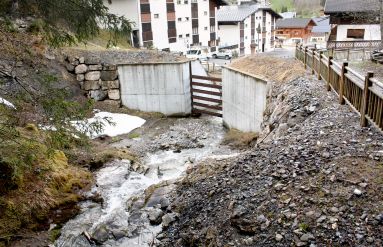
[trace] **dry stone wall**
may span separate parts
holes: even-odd
[[[102,63],[100,57],[93,56],[88,57],[67,57],[67,70],[72,73],[76,75],[76,78],[82,90],[86,91],[86,96],[93,99],[96,101],[107,101],[114,104],[119,105],[121,104],[120,89],[120,83],[118,74],[117,65]]]

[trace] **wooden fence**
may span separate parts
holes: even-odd
[[[327,51],[304,47],[302,46],[297,46],[295,55],[297,59],[303,62],[305,68],[309,67],[312,74],[317,74],[318,80],[322,79],[326,81],[328,91],[333,90],[339,97],[339,103],[341,104],[348,103],[356,112],[360,114],[361,118],[360,122],[362,127],[366,127],[368,121],[383,131],[383,83],[374,78],[374,73],[369,71],[366,75],[362,75],[348,66],[348,62],[336,62],[331,55],[324,55],[327,54],[332,54]]]

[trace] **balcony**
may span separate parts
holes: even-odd
[[[358,40],[356,41],[328,41],[327,44],[327,48],[332,48],[336,49],[345,48],[377,48],[380,46],[381,42],[380,40]]]

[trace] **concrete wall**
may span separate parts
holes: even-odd
[[[120,81],[121,98],[122,104],[128,108],[148,112],[160,112],[169,116],[174,115],[183,116],[191,113],[190,79],[189,74],[189,62],[181,62],[179,63],[140,64],[133,64],[119,65],[118,69]],[[199,61],[193,61],[192,66],[193,74],[200,75],[207,75]]]
[[[381,39],[380,34],[380,27],[377,23],[372,25],[338,25],[337,30],[337,36],[336,40],[339,41],[346,41],[350,40],[352,41],[356,39],[353,39],[347,38],[347,30],[350,29],[365,29],[364,38],[364,40],[379,40]]]
[[[263,120],[263,113],[266,107],[266,99],[268,88],[268,83],[251,75],[226,67],[222,70],[222,80],[223,89],[222,87],[223,99],[223,120],[225,125],[230,128],[234,128],[246,132],[257,132],[261,131],[261,124]]]

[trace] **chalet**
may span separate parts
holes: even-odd
[[[293,44],[299,42],[303,43],[307,43],[310,39],[312,35],[312,30],[316,23],[312,19],[308,18],[290,18],[286,19],[282,19],[277,21],[276,26],[277,30],[276,35],[279,40],[285,44]]]
[[[192,46],[206,47],[211,51],[215,51],[218,44],[218,37],[216,33],[217,25],[216,16],[216,12],[219,7],[227,4],[221,0],[112,0],[104,0],[104,5],[108,7],[110,12],[115,14],[122,15],[133,22],[132,42],[135,47],[151,47],[159,49],[180,52],[185,52]]]
[[[358,0],[327,0],[325,6],[325,14],[330,15],[331,33],[327,45],[328,48],[343,48],[366,47],[378,47],[381,39],[381,34],[379,22],[379,0],[366,0],[362,1]]]
[[[329,16],[323,16],[319,17],[313,18],[313,22],[314,21],[316,25],[312,27],[312,34],[310,39],[310,43],[312,43],[316,44],[320,46],[326,46],[327,41],[331,30],[331,27],[329,23]]]
[[[274,48],[275,32],[275,24],[277,19],[282,17],[266,5],[255,4],[242,1],[238,5],[224,6],[219,9],[217,13],[218,31],[218,35],[220,42],[220,47],[224,47],[234,49],[238,51],[240,55],[247,55],[255,53],[256,51],[261,52],[269,51]]]

